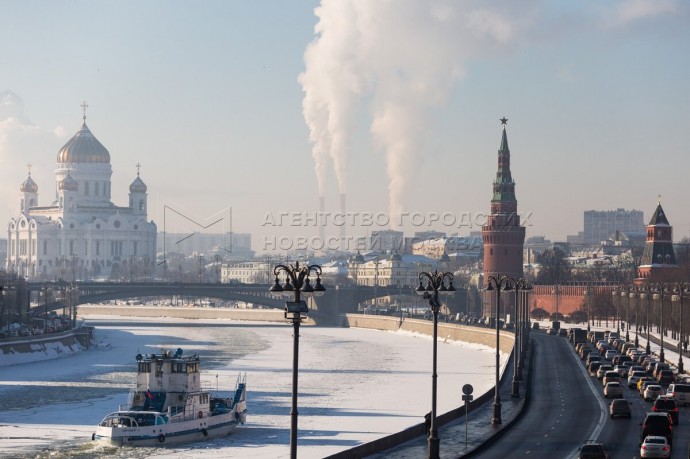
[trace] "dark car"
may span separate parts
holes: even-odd
[[[663,436],[667,438],[669,444],[672,444],[673,434],[673,422],[671,416],[665,412],[651,412],[646,414],[644,421],[641,424],[640,442],[643,442],[646,437],[651,435],[656,436]]]
[[[678,406],[676,400],[671,397],[667,396],[665,397],[660,397],[655,400],[652,406],[652,412],[661,412],[668,413],[671,417],[674,425],[678,425],[679,421],[679,411]]]
[[[609,409],[611,420],[615,417],[624,417],[631,418],[631,408],[630,404],[627,400],[623,399],[616,399],[611,402]]]
[[[582,445],[578,455],[578,459],[607,459],[608,455],[605,448],[603,444],[599,443],[589,442]]]
[[[673,383],[675,378],[672,370],[665,369],[667,370],[661,370],[658,374],[656,378],[657,382],[660,384],[669,384]]]

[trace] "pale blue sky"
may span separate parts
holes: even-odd
[[[587,209],[636,208],[648,219],[660,194],[677,239],[690,233],[690,216],[687,205],[689,160],[687,135],[690,110],[690,17],[686,1],[512,2],[399,1],[393,11],[387,1],[343,1],[326,4],[322,16],[332,20],[322,28],[332,41],[348,38],[334,48],[353,52],[351,71],[371,86],[352,98],[354,114],[344,180],[350,212],[389,212],[387,149],[370,132],[378,110],[410,94],[404,82],[443,86],[432,103],[417,99],[407,103],[419,108],[420,122],[411,155],[404,157],[401,203],[409,212],[488,212],[500,138],[500,117],[506,116],[520,211],[533,212],[527,234],[561,239],[582,229],[582,212]],[[18,187],[27,174],[24,164],[31,161],[42,205],[52,200],[56,152],[80,126],[82,99],[89,104],[87,124],[112,155],[114,203],[125,206],[127,189],[140,162],[151,200],[149,216],[160,223],[162,204],[173,204],[203,217],[232,205],[235,231],[255,232],[255,248],[261,251],[261,238],[284,234],[317,234],[312,228],[262,228],[266,212],[317,211],[318,191],[308,127],[301,108],[304,93],[297,76],[305,70],[305,49],[314,39],[316,1],[0,1],[0,93],[9,89],[23,101],[23,118],[15,105],[0,108],[0,182],[5,200],[0,206],[0,221],[6,221],[18,209]],[[324,183],[328,210],[337,211],[339,188],[331,164]],[[335,71],[316,80],[321,84],[348,64],[327,53],[335,61]],[[428,17],[445,18],[438,32],[421,10],[434,8]],[[354,17],[335,11],[351,4]],[[348,233],[366,234],[370,228],[359,228]]]

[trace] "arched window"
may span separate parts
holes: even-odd
[[[142,198],[139,202],[139,209],[140,211],[144,211],[145,209],[144,201]]]

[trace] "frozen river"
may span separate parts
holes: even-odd
[[[214,320],[152,319],[93,316],[86,320],[97,327],[96,340],[111,344],[109,349],[91,349],[65,358],[0,367],[0,457],[52,458],[75,457],[162,457],[190,458],[213,457],[272,458],[289,457],[289,440],[292,358],[292,327],[288,325]],[[398,431],[421,422],[431,403],[431,339],[425,336],[362,329],[303,327],[300,334],[299,377],[299,422],[298,453],[301,458],[320,458]],[[202,359],[202,381],[226,391],[233,390],[238,373],[248,373],[248,422],[229,437],[172,448],[105,449],[89,441],[94,427],[105,415],[126,403],[129,390],[134,387],[136,367],[133,360],[137,353],[152,353],[180,347],[188,353],[199,353]],[[494,349],[457,342],[440,342],[438,352],[438,412],[442,413],[460,405],[460,386],[470,382],[478,395],[491,387],[494,379]]]

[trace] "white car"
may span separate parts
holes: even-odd
[[[614,349],[608,349],[605,354],[605,359],[610,361],[611,360],[612,360],[614,356],[618,354],[618,352]]]
[[[623,389],[620,382],[612,382],[607,382],[604,388],[604,394],[605,398],[619,398],[623,397]]]
[[[670,456],[671,448],[664,436],[647,436],[641,446],[640,451],[640,458],[669,458]]]
[[[661,386],[657,384],[649,384],[644,391],[643,397],[645,401],[654,401],[664,392]]]
[[[631,373],[628,377],[628,387],[631,388],[636,388],[638,382],[640,378],[647,376],[646,371],[636,370]]]

